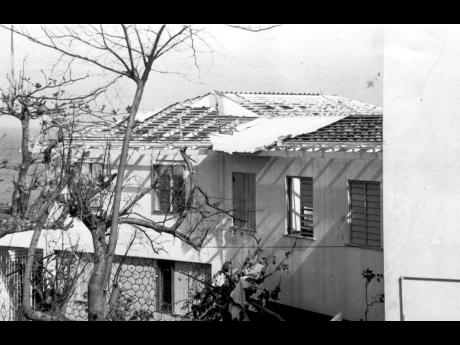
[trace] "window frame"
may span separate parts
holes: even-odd
[[[188,173],[186,164],[182,162],[173,163],[169,162],[160,163],[155,163],[150,166],[150,187],[153,182],[154,166],[160,166],[168,168],[173,168],[178,166],[183,168],[182,175],[183,184],[184,188],[183,195],[184,207],[186,202],[188,185],[187,176]],[[182,212],[177,210],[172,210],[173,205],[171,201],[171,194],[170,197],[170,210],[155,209],[158,197],[156,196],[155,187],[150,191],[151,201],[151,215],[163,215],[167,214],[172,215],[178,215]],[[171,184],[171,179],[173,175],[169,174],[169,181]],[[157,202],[161,205],[159,201]]]
[[[347,182],[347,203],[348,211],[347,215],[348,231],[348,241],[347,245],[355,247],[366,248],[364,249],[383,250],[383,223],[382,210],[383,212],[382,203],[382,181],[368,180],[349,179]],[[366,243],[357,243],[352,241],[352,212],[351,193],[352,183],[364,183],[366,186],[365,193],[367,190],[367,184],[379,184],[379,203],[380,207],[379,212],[379,245],[369,245],[367,222],[367,213],[366,211],[367,195],[365,195],[365,219],[364,228],[366,235]]]
[[[285,181],[286,209],[286,228],[285,235],[288,236],[305,239],[315,240],[315,228],[314,224],[315,214],[314,199],[315,201],[314,194],[314,180],[313,176],[286,175]],[[292,217],[291,213],[292,211],[291,207],[292,181],[295,178],[299,178],[301,183],[301,179],[311,179],[312,191],[312,217],[311,236],[307,235],[303,235],[300,231],[298,232],[293,232],[291,227]]]

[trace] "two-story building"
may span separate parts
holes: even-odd
[[[233,217],[223,212],[200,221],[199,230],[208,234],[199,251],[166,234],[158,234],[150,230],[139,233],[129,225],[121,225],[117,254],[128,257],[120,279],[123,288],[136,299],[137,308],[148,308],[181,314],[185,311],[184,302],[191,293],[194,273],[214,274],[227,260],[236,265],[256,246],[254,236],[260,240],[266,256],[281,258],[289,249],[288,269],[271,276],[266,285],[281,284],[279,304],[330,316],[341,312],[346,320],[362,320],[368,306],[368,320],[384,320],[384,304],[369,302],[383,292],[383,284],[373,281],[367,289],[362,273],[367,267],[376,273],[383,273],[382,190],[382,111],[380,107],[342,97],[319,94],[216,92],[174,104],[137,121],[133,134],[123,194],[126,201],[155,182],[156,186],[137,203],[132,213],[165,224],[172,224],[186,196],[187,177],[190,173],[177,151],[186,146],[193,168],[195,182],[220,209],[228,211]],[[80,134],[75,143],[91,153],[83,165],[88,174],[97,174],[109,141],[111,169],[116,166],[123,136],[123,123],[110,128],[95,128]],[[190,231],[199,215],[191,212],[182,226],[184,232]],[[80,300],[84,304],[84,293],[80,292]],[[7,239],[1,239],[0,244],[5,246]],[[133,233],[139,236],[133,242]],[[91,248],[89,239],[86,245]]]

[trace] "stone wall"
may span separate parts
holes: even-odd
[[[179,319],[183,319],[182,303],[184,302],[179,300],[179,295],[176,303],[181,305],[173,307],[173,314],[158,312],[157,296],[158,268],[158,261],[154,259],[135,257],[125,257],[122,263],[122,257],[117,257],[113,266],[111,278],[113,280],[118,273],[118,280],[121,291],[121,295],[116,307],[112,314],[112,319],[119,320],[143,320],[147,319],[152,320],[166,320],[170,321]],[[87,320],[87,284],[92,265],[88,265],[79,280],[76,288],[67,306],[67,315],[71,320],[82,321]],[[174,281],[174,290],[189,291],[191,286],[190,278],[184,279],[184,267],[188,267],[187,271],[191,273],[203,271],[203,267],[210,272],[208,265],[201,265],[197,268],[197,264],[181,262],[175,262]],[[185,297],[186,293],[180,295]]]
[[[117,273],[119,275],[118,280],[121,291],[120,301],[117,309],[113,312],[120,318],[122,312],[126,318],[132,317],[135,312],[141,312],[141,311],[154,313],[156,310],[156,303],[155,288],[157,277],[157,271],[158,267],[154,259],[131,257],[127,257],[121,262],[122,258],[117,257],[112,268],[111,281]],[[79,282],[73,295],[67,306],[67,316],[74,320],[87,320],[87,283],[92,266],[88,265]]]

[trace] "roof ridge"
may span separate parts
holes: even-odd
[[[226,91],[214,90],[217,92],[225,94],[233,94],[237,95],[240,94],[245,95],[243,94],[252,95],[282,95],[305,96],[321,96],[329,98],[330,97],[335,97],[345,99],[349,101],[353,101],[362,103],[376,107],[382,108],[382,106],[371,103],[358,99],[352,98],[345,96],[337,94],[329,94],[321,92],[285,92],[263,91]]]
[[[248,91],[224,91],[216,90],[217,92],[229,94],[251,94],[280,95],[313,95],[318,96],[323,94],[319,92],[284,92],[264,91],[252,91],[254,92]]]

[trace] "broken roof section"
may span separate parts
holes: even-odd
[[[235,132],[231,135],[211,134],[210,138],[212,145],[214,151],[220,151],[230,153],[252,153],[263,150],[269,146],[276,145],[285,137],[314,132],[323,127],[344,118],[347,115],[339,116],[299,116],[291,117],[287,116],[268,118],[259,118],[236,128]]]
[[[246,109],[263,117],[306,116],[331,116],[354,115],[358,114],[365,115],[371,115],[382,114],[381,107],[343,97],[332,95],[325,95],[318,93],[256,93],[234,92],[216,92],[219,94],[235,102]]]
[[[356,115],[363,117],[382,118],[382,111],[380,107],[338,96],[330,96],[319,94],[284,94],[262,93],[226,93],[222,96],[233,100],[241,106],[259,115],[258,119],[249,122],[239,126],[230,134],[211,134],[210,139],[214,150],[230,153],[252,153],[267,149],[271,150],[297,148],[310,148],[313,143],[337,141],[336,134],[347,143],[349,137],[356,147],[355,137],[366,137],[362,135],[357,135],[353,122],[362,120],[354,118],[347,122],[348,128],[335,127],[328,131],[329,137],[319,135],[315,138],[301,137],[315,132]],[[350,136],[336,132],[339,128],[344,132],[351,130]],[[285,139],[296,138],[285,146]]]
[[[209,93],[205,95],[169,106],[157,112],[149,114],[142,113],[143,121],[137,121],[133,131],[133,135],[131,141],[133,145],[149,147],[210,147],[209,134],[214,133],[231,133],[239,125],[257,118],[258,116],[235,103],[227,100],[222,100],[214,94]],[[81,133],[78,138],[87,144],[96,143],[101,144],[107,140],[115,144],[123,139],[125,124],[122,122],[112,127],[94,128]]]
[[[186,147],[195,148],[204,147],[226,152],[253,152],[263,149],[281,149],[286,146],[277,146],[280,142],[280,138],[297,138],[290,143],[311,143],[316,140],[337,141],[333,129],[342,133],[339,137],[356,143],[356,138],[361,132],[363,141],[381,142],[381,135],[372,129],[372,123],[369,123],[368,135],[365,135],[365,126],[358,123],[367,123],[362,117],[380,118],[381,124],[382,111],[380,107],[342,97],[318,94],[221,92],[215,91],[204,95],[174,104],[152,114],[144,113],[141,121],[137,121],[133,131],[132,144],[148,148],[159,147]],[[83,132],[80,137],[87,144],[109,141],[113,143],[121,142],[124,130],[122,122],[115,127],[95,129]],[[315,133],[321,129],[348,119],[345,126],[339,126],[327,131],[328,136],[304,137],[300,136]]]

